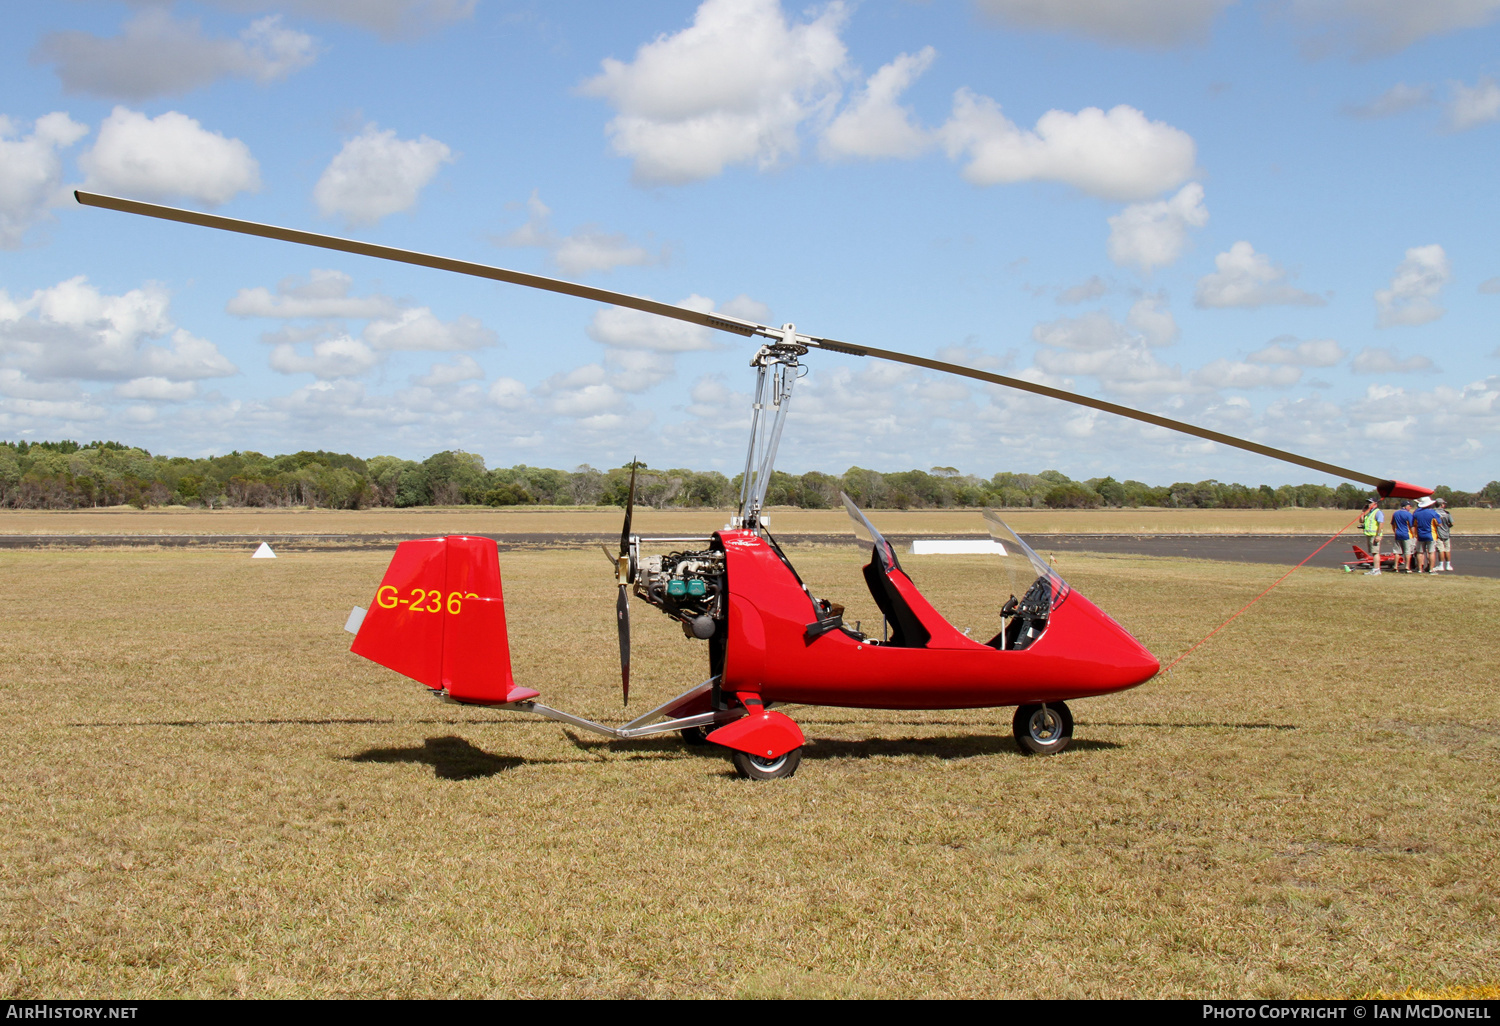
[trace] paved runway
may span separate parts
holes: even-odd
[[[1039,534],[1028,536],[1027,541],[1041,553],[1088,552],[1257,563],[1294,566],[1326,540],[1326,536],[1296,535],[1138,535],[1124,536]],[[0,549],[107,547],[208,547],[252,550],[264,540],[277,550],[296,551],[392,548],[402,540],[423,535],[318,534],[270,535],[104,535],[56,534],[52,535],[0,535]],[[1500,579],[1500,536],[1455,536],[1454,561],[1458,573]],[[502,550],[618,545],[618,535],[560,534],[491,534]],[[1353,557],[1350,545],[1363,536],[1345,534],[1308,562],[1310,566],[1336,568]],[[781,544],[859,544],[852,535],[790,535],[777,535]],[[901,552],[909,551],[913,535],[888,535]]]

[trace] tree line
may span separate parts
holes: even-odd
[[[487,468],[482,456],[452,449],[420,461],[313,451],[271,456],[249,451],[205,458],[165,457],[115,441],[0,442],[0,508],[73,509],[110,506],[285,507],[361,508],[473,505],[624,506],[629,489],[630,466],[602,470],[586,465],[570,471],[527,466]],[[1107,477],[1076,481],[1053,469],[1036,474],[1003,472],[986,479],[945,467],[887,473],[853,466],[842,474],[773,472],[766,505],[814,509],[838,507],[842,491],[863,507],[906,509],[995,506],[1045,508],[1134,507],[1264,509],[1293,507],[1360,508],[1373,493],[1352,484],[1253,486],[1210,480],[1161,486]],[[636,503],[653,508],[724,508],[738,503],[740,477],[681,468],[659,470],[637,462]],[[1500,480],[1474,493],[1439,486],[1435,493],[1456,507],[1500,503]]]

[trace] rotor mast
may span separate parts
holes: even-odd
[[[739,526],[753,530],[759,527],[795,380],[804,374],[798,359],[810,350],[798,337],[794,325],[789,323],[780,328],[780,341],[762,346],[751,362],[757,373],[756,390],[752,406],[751,429],[740,494]]]

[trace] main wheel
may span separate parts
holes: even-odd
[[[1018,707],[1013,720],[1014,735],[1018,746],[1024,754],[1054,754],[1065,750],[1071,742],[1073,730],[1073,720],[1065,702],[1054,702],[1043,704],[1026,704]]]
[[[799,765],[801,757],[801,746],[775,758],[766,758],[735,750],[731,751],[731,757],[737,773],[741,778],[764,780],[792,777]]]
[[[708,744],[707,737],[708,732],[704,727],[696,726],[680,729],[679,734],[684,743],[690,746],[700,746]]]

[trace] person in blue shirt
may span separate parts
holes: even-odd
[[[1416,537],[1416,571],[1424,573],[1431,573],[1435,564],[1435,542],[1434,523],[1439,517],[1439,512],[1433,500],[1425,495],[1417,503],[1418,508],[1412,519]]]
[[[1396,569],[1401,573],[1409,572],[1414,550],[1414,542],[1411,536],[1412,518],[1412,504],[1408,499],[1392,516],[1393,543],[1397,557]]]

